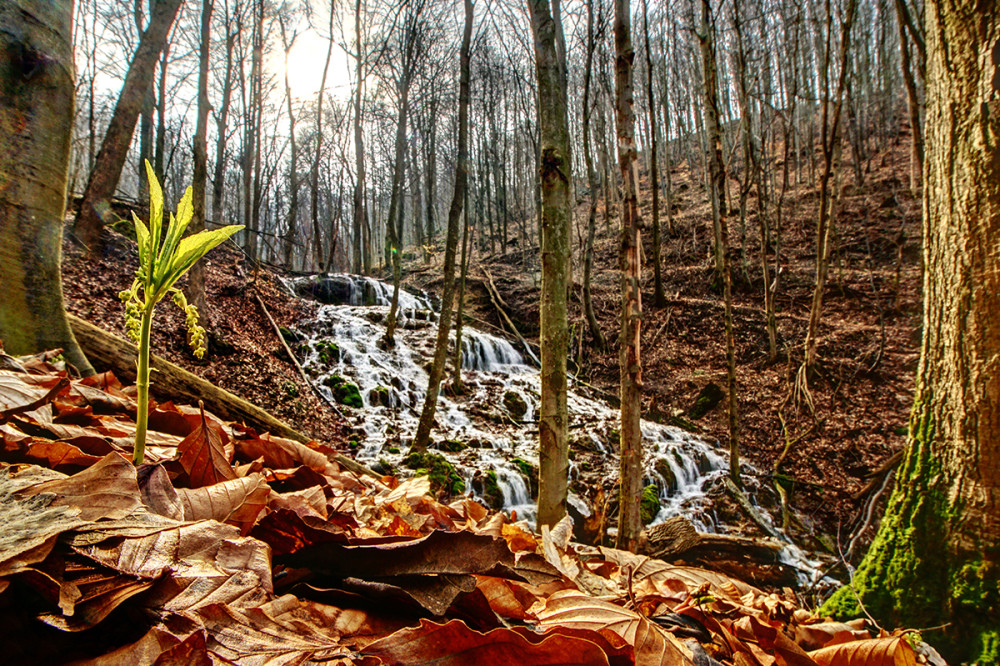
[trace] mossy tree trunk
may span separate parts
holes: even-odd
[[[583,152],[588,182],[588,220],[584,264],[583,286],[584,308],[593,344],[597,350],[605,351],[607,343],[594,312],[591,285],[596,225],[598,179],[593,163],[591,133],[591,117],[592,113],[591,92],[592,69],[596,42],[594,22],[594,0],[587,0],[587,33],[586,62],[583,74],[582,120]]]
[[[85,375],[94,373],[70,330],[65,317],[60,275],[62,234],[73,111],[74,79],[72,41],[73,2],[52,2],[48,0],[5,0],[0,6],[0,283],[4,295],[0,302],[0,338],[9,354],[23,354],[63,347],[66,359]]]
[[[923,251],[924,281],[923,338],[910,436],[894,492],[876,538],[849,586],[839,590],[825,608],[840,615],[859,614],[858,597],[868,612],[889,623],[945,629],[924,634],[952,662],[1000,663],[1000,474],[1000,236],[1000,13],[960,8],[944,0],[931,0],[926,4],[927,66],[927,110],[925,142]]]
[[[540,312],[541,397],[539,419],[540,448],[539,455],[538,524],[554,526],[566,513],[569,464],[568,455],[567,358],[569,343],[567,312],[567,296],[570,279],[570,238],[572,207],[570,187],[571,171],[570,139],[567,116],[566,67],[558,0],[529,0],[528,4],[534,38],[539,99],[538,105],[540,136],[539,171],[542,198],[541,217],[541,235],[542,280]]]
[[[623,191],[620,257],[622,306],[619,360],[621,417],[620,432],[620,502],[617,547],[635,552],[642,527],[640,512],[642,473],[642,437],[640,428],[642,375],[640,340],[642,310],[640,270],[640,220],[638,202],[639,179],[634,135],[633,72],[634,52],[631,39],[630,0],[616,0],[614,24],[616,55],[615,67],[617,132],[619,163],[624,185]]]

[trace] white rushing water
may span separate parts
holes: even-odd
[[[374,278],[332,274],[317,284],[315,278],[301,276],[285,283],[294,294],[323,301],[315,319],[297,327],[305,339],[299,346],[299,358],[321,392],[333,401],[343,380],[357,386],[362,406],[345,410],[359,433],[355,457],[372,467],[405,470],[404,463],[422,409],[437,326],[430,298],[400,290],[400,320],[394,347],[386,348],[382,341],[393,287]],[[462,332],[463,395],[455,398],[442,389],[431,448],[449,460],[465,483],[466,489],[486,502],[534,523],[535,507],[526,468],[537,468],[539,373],[509,341],[465,325]],[[657,487],[661,506],[654,524],[676,515],[686,516],[700,532],[727,531],[714,514],[708,488],[720,482],[728,470],[728,455],[719,445],[675,427],[642,421],[645,484]],[[620,413],[604,402],[571,390],[568,397],[571,440],[570,480],[586,472],[598,480],[617,477],[617,428]],[[782,556],[799,570],[815,571],[818,565],[793,547]],[[589,504],[571,492],[570,503],[579,516],[589,516]],[[489,497],[489,479],[495,480],[493,497]],[[451,357],[444,384],[450,382]]]
[[[427,366],[431,357],[436,329],[430,298],[400,290],[401,321],[395,346],[386,350],[381,343],[392,287],[382,281],[358,276],[331,275],[332,289],[318,289],[321,299],[345,304],[322,304],[315,319],[298,327],[307,338],[300,350],[304,366],[321,390],[334,401],[339,377],[357,385],[364,408],[354,412],[364,440],[358,442],[357,458],[370,465],[381,461],[399,467],[415,432],[428,381]],[[535,510],[527,477],[522,473],[523,461],[537,468],[537,414],[539,403],[539,374],[508,341],[465,325],[462,335],[463,382],[467,391],[459,399],[442,394],[437,411],[436,439],[469,445],[461,451],[440,451],[457,469],[471,491],[475,475],[494,472],[505,509],[531,521]],[[727,455],[703,439],[676,428],[643,421],[642,426],[645,451],[646,483],[658,486],[661,505],[657,523],[673,515],[686,515],[699,530],[717,529],[705,491],[706,483],[725,474]],[[568,394],[572,442],[600,455],[609,471],[617,468],[616,448],[618,413],[603,402],[572,391]],[[312,278],[297,278],[287,283],[293,293],[312,297],[317,290]],[[575,497],[574,506],[583,513],[587,505]],[[571,461],[571,476],[582,473]]]

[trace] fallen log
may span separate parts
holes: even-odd
[[[765,585],[777,587],[794,586],[797,581],[795,570],[781,561],[780,554],[784,545],[774,540],[730,535],[701,533],[697,531],[690,521],[681,516],[676,516],[651,527],[644,532],[639,545],[639,553],[673,563],[705,567],[757,585]]]
[[[219,387],[160,357],[150,354],[150,366],[154,374],[151,389],[154,395],[196,404],[201,399],[212,413],[226,420],[242,422],[258,430],[267,432],[306,444],[312,440],[261,408]],[[135,361],[137,352],[136,347],[132,342],[118,337],[74,315],[67,313],[68,320],[81,349],[94,365],[112,370],[122,382],[134,382],[136,375]],[[379,475],[351,459],[336,453],[334,461],[356,474],[362,474],[381,479]]]

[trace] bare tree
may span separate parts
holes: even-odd
[[[143,33],[126,75],[114,114],[107,130],[88,182],[74,227],[75,236],[92,251],[99,250],[100,232],[110,210],[110,200],[118,183],[146,91],[151,84],[156,61],[166,43],[168,34],[183,0],[156,0],[147,28]]]

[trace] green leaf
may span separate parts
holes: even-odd
[[[166,238],[158,256],[155,279],[156,285],[162,285],[162,281],[170,274],[170,264],[186,228],[190,223],[193,217],[193,193],[192,188],[188,186],[178,206],[176,216],[171,215]]]
[[[182,239],[170,260],[164,276],[164,280],[158,284],[158,298],[165,294],[181,276],[185,273],[202,257],[208,252],[245,227],[241,225],[230,225],[218,229],[202,231]]]
[[[152,166],[148,160],[145,160],[150,199],[150,228],[152,240],[151,247],[154,252],[158,248],[161,235],[164,203],[162,190]]]
[[[146,270],[146,275],[149,275],[148,267],[149,259],[152,255],[152,250],[150,246],[151,237],[149,230],[139,217],[133,212],[132,214],[136,232],[137,243],[141,267]]]

